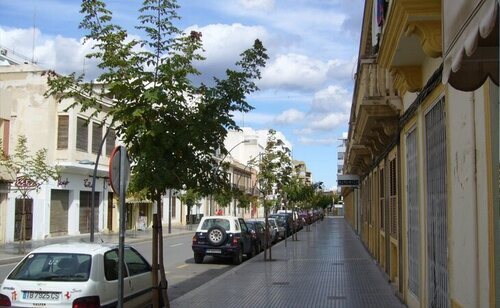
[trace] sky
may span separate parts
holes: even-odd
[[[292,146],[292,158],[304,161],[312,174],[314,182],[323,182],[326,189],[336,188],[337,154],[343,132],[347,132],[359,44],[364,0],[176,0],[181,7],[178,12],[181,18],[175,25],[188,33],[192,30],[201,31],[206,60],[197,64],[205,81],[215,76],[221,77],[226,68],[231,68],[238,59],[240,53],[251,46],[256,38],[262,41],[270,57],[257,84],[260,90],[246,98],[255,109],[249,113],[233,115],[238,125],[258,129],[274,129],[283,133]],[[88,44],[82,44],[85,33],[78,27],[82,17],[80,13],[80,0],[18,0],[14,1],[0,1],[0,45],[34,60],[41,66],[64,74],[84,72],[90,78],[98,74],[94,63],[84,59],[90,48]],[[130,35],[141,36],[135,28],[141,0],[114,0],[105,2],[113,14],[114,22],[128,30]]]

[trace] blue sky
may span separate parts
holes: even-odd
[[[292,158],[305,161],[312,173],[314,182],[323,181],[328,189],[336,186],[337,152],[342,133],[347,131],[358,50],[364,1],[358,0],[177,0],[181,8],[178,12],[182,19],[176,24],[180,29],[201,31],[207,60],[197,65],[206,77],[217,76],[236,61],[240,53],[251,45],[256,38],[262,39],[270,58],[258,84],[261,90],[247,99],[256,109],[247,114],[235,114],[239,126],[247,126],[257,129],[273,128],[282,132],[293,145]],[[18,0],[0,2],[0,45],[13,50],[37,61],[40,66],[53,69],[60,73],[84,72],[89,76],[97,73],[92,63],[84,61],[84,55],[90,50],[89,46],[81,45],[83,33],[78,27],[80,20],[80,0]],[[134,34],[141,35],[134,30],[140,0],[114,0],[106,2],[113,13],[114,21]]]

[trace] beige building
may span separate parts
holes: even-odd
[[[22,135],[26,136],[31,153],[43,148],[47,149],[48,164],[60,167],[60,178],[56,181],[52,180],[42,186],[38,192],[33,191],[27,203],[26,222],[26,239],[42,239],[53,236],[85,234],[90,232],[91,195],[93,172],[100,144],[108,127],[102,120],[109,104],[103,102],[103,109],[96,117],[92,117],[89,123],[90,111],[82,112],[77,107],[66,110],[70,105],[70,101],[57,102],[54,97],[45,98],[44,93],[48,90],[46,72],[37,66],[28,64],[12,64],[0,66],[0,132],[5,152],[12,154],[17,143],[18,136]],[[95,231],[117,230],[118,222],[117,208],[107,179],[109,156],[115,145],[115,131],[111,129],[103,147],[97,170],[95,190]],[[8,194],[1,194],[0,239],[1,243],[19,240],[21,212],[19,194],[12,189]]]
[[[382,1],[366,0],[345,160],[343,174],[359,175],[360,187],[342,189],[346,217],[393,284],[394,289],[409,307],[500,307],[500,255],[499,144],[498,37],[498,2],[494,0],[401,0]]]

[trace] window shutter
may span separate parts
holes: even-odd
[[[116,138],[116,134],[114,129],[109,129],[109,131],[106,140],[106,155],[109,157],[115,146]]]
[[[77,150],[80,150],[86,152],[88,151],[88,126],[86,125],[86,121],[82,118],[77,118],[77,135],[76,146]]]
[[[57,143],[57,149],[67,149],[68,147],[68,141],[69,121],[69,116],[67,115],[59,115],[58,118],[58,122]]]
[[[99,153],[99,150],[100,144],[102,140],[102,126],[95,122],[93,122],[92,125],[92,153],[97,154]]]

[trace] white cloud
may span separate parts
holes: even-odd
[[[318,130],[325,130],[323,131],[331,130],[334,128],[343,124],[346,124],[349,118],[349,113],[330,113],[326,115],[316,116],[312,117],[309,126],[311,129]]]
[[[294,109],[290,109],[283,112],[275,118],[275,122],[281,124],[295,124],[300,121],[304,119],[305,114],[302,112],[298,110]]]
[[[304,55],[296,54],[287,54],[285,55],[280,55],[263,70],[262,75],[263,79],[261,83],[263,87],[276,87],[294,89],[313,89],[318,87],[325,81],[328,70],[324,62],[309,57]]]
[[[352,93],[346,89],[338,85],[331,85],[324,89],[319,91],[315,93],[311,107],[311,113],[318,113],[331,112],[335,110],[346,111],[350,109],[351,105],[352,97]]]
[[[241,126],[250,126],[254,125],[258,126],[271,124],[275,116],[267,113],[260,113],[253,111],[252,111],[248,113],[235,112],[234,115],[234,120]]]
[[[271,10],[274,6],[274,0],[240,0],[239,2],[243,7],[245,9],[249,9],[254,10],[252,9],[263,10]]]
[[[310,137],[299,137],[298,139],[301,144],[310,145],[331,145],[339,141],[336,139],[338,138],[332,137],[316,138]]]

